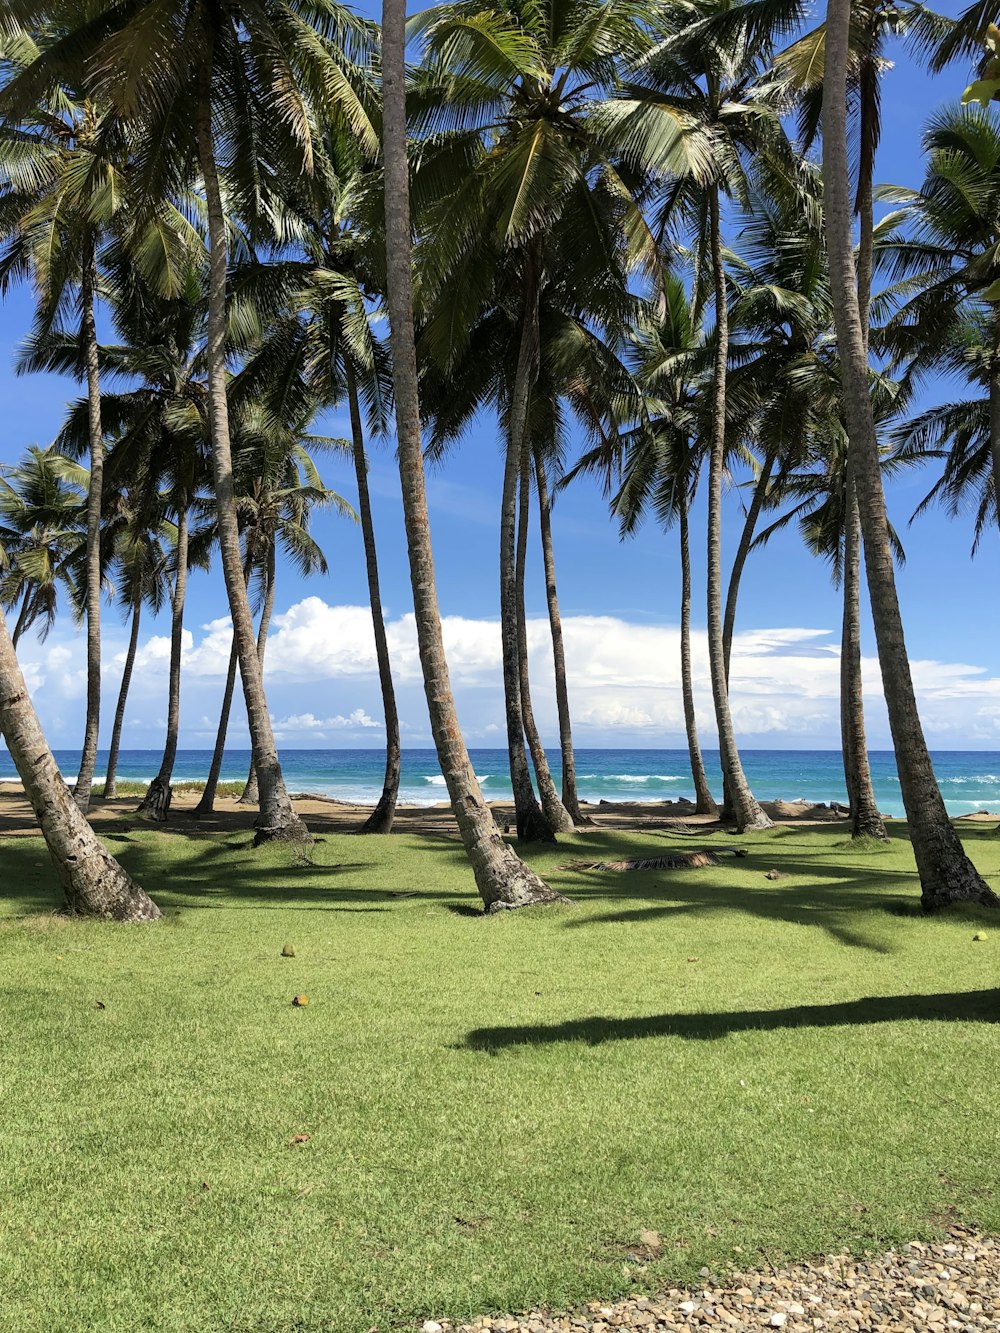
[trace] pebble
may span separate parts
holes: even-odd
[[[784,1329],[784,1333],[917,1333],[1000,1333],[1000,1239],[953,1226],[945,1243],[910,1242],[901,1249],[876,1256],[835,1255],[782,1268],[735,1273],[723,1284],[715,1276],[718,1269],[703,1268],[698,1276],[706,1282],[696,1293],[671,1287],[657,1294],[642,1293],[612,1304],[592,1304],[568,1314],[537,1309],[516,1316],[484,1316],[467,1323],[428,1319],[420,1333],[630,1333],[711,1333],[759,1333],[764,1328]]]

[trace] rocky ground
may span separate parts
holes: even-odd
[[[427,1320],[422,1333],[613,1333],[635,1329],[647,1333],[678,1333],[682,1330],[784,1329],[786,1333],[810,1333],[814,1330],[841,1330],[845,1333],[944,1333],[945,1329],[968,1333],[1000,1329],[1000,1240],[954,1227],[945,1242],[931,1244],[914,1242],[876,1257],[829,1256],[817,1262],[735,1274],[724,1284],[707,1269],[701,1271],[705,1286],[693,1291],[674,1289],[655,1297],[633,1297],[612,1305],[591,1304],[574,1314],[532,1311],[513,1317],[485,1317],[460,1325]]]

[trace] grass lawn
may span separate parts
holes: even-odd
[[[681,840],[665,835],[586,834],[531,858],[577,905],[481,919],[459,845],[445,838],[326,836],[303,865],[286,849],[251,850],[245,834],[211,838],[178,824],[178,832],[137,830],[108,840],[167,913],[155,927],[118,927],[60,920],[52,875],[39,840],[9,837],[0,844],[0,994],[0,1328],[6,1333],[157,1330],[274,1333],[382,1330],[402,1321],[610,1297],[715,1270],[938,1234],[955,1216],[1000,1231],[1000,919],[979,911],[922,919],[911,855],[898,833],[889,851],[852,852],[841,828],[780,829],[744,838],[750,857],[703,870],[621,874],[556,870],[565,861],[655,854]],[[963,829],[972,856],[999,889],[1000,840],[987,829]],[[661,1233],[665,1253],[652,1262],[637,1247],[641,1227]]]

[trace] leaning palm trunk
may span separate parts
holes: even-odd
[[[435,583],[422,451],[414,333],[405,100],[405,0],[384,0],[382,32],[384,121],[383,130],[388,301],[401,485],[419,652],[435,745],[451,803],[485,909],[492,912],[554,901],[558,898],[502,838],[492,812],[483,800],[462,735],[450,685]]]
[[[214,803],[221,772],[238,665],[238,652],[234,637],[232,644],[215,745],[209,773],[204,790],[198,804],[192,813],[194,819],[214,812]]]
[[[214,802],[221,773],[238,665],[238,648],[233,635],[216,739],[208,777],[201,797],[191,816],[196,819],[214,812]],[[245,585],[249,583],[252,565],[254,542],[252,533],[247,539],[247,551],[243,572]]]
[[[754,489],[732,565],[727,591],[723,623],[723,648],[727,689],[729,680],[732,644],[741,581],[749,554],[777,455],[777,450],[771,447],[765,455]]]
[[[520,693],[525,735],[527,739],[545,818],[554,832],[572,832],[574,822],[558,797],[534,718],[531,698],[525,603],[525,575],[530,504],[530,453],[526,443],[522,448],[519,488],[519,507],[515,564],[517,631]]]
[[[226,224],[214,151],[211,104],[211,51],[205,52],[197,116],[199,155],[205,190],[210,256],[207,365],[209,390],[208,399],[220,549],[245,697],[254,763],[261,789],[260,809],[256,823],[256,843],[269,840],[308,841],[311,837],[293,809],[283,779],[266,700],[241,559],[229,425],[225,359],[227,255]]]
[[[852,837],[886,839],[887,833],[874,794],[867,749],[861,665],[860,598],[861,529],[856,493],[851,473],[848,468],[846,516],[844,546],[843,595],[844,599],[841,658],[842,736],[845,770],[852,822]]]
[[[747,559],[752,546],[757,523],[761,512],[777,452],[772,446],[766,453],[760,473],[755,484],[750,506],[745,514],[744,523],[730,573],[723,620],[723,651],[727,692],[729,687],[732,644],[740,586]],[[724,778],[722,818],[728,819],[733,817],[733,810],[727,783]]]
[[[141,609],[141,597],[136,597],[133,606],[130,636],[116,708],[102,796],[106,800],[116,797],[116,777],[121,737],[127,700],[133,672],[138,643]]]
[[[363,428],[353,367],[348,356],[345,360],[349,407],[352,431],[352,450],[359,497],[359,510],[365,554],[369,596],[386,732],[386,762],[383,789],[376,807],[360,828],[359,833],[387,834],[392,831],[401,773],[401,740],[381,598],[376,547],[368,484]]]
[[[275,547],[273,539],[268,549],[265,576],[265,595],[258,627],[256,651],[262,674],[270,624],[273,612],[275,596]],[[252,757],[247,780],[243,791],[238,799],[238,804],[255,805],[259,803],[259,785],[255,763]]]
[[[124,922],[155,921],[160,915],[159,909],[100,843],[67,788],[44,737],[10,639],[5,617],[0,611],[0,727],[64,889],[67,906],[72,913]]]
[[[904,805],[922,889],[922,903],[928,911],[965,899],[997,906],[1000,902],[967,858],[940,795],[918,713],[899,608],[868,380],[868,361],[853,258],[849,164],[847,145],[846,79],[849,53],[850,0],[828,0],[823,108],[823,165],[830,272],[844,401],[864,545],[866,570],[884,689]]]
[[[551,522],[551,509],[544,463],[540,450],[536,448],[534,454],[536,485],[539,503],[539,520],[548,612],[552,642],[556,698],[560,740],[562,777],[562,803],[575,825],[594,823],[580,808],[576,786],[575,759],[572,736],[564,642],[557,592]]]
[[[500,527],[500,621],[504,694],[510,773],[514,799],[517,834],[520,842],[554,841],[554,832],[535,799],[525,747],[518,644],[516,574],[517,489],[522,445],[526,433],[528,407],[537,347],[538,315],[537,277],[532,265],[526,286],[524,317],[512,396],[502,489]]]
[[[721,514],[726,425],[726,381],[728,357],[728,314],[721,237],[719,186],[712,184],[709,194],[712,257],[715,292],[716,336],[709,473],[707,598],[709,659],[723,773],[738,831],[771,827],[771,822],[752,795],[744,773],[735,739],[726,675],[721,602]]]
[[[171,781],[178,745],[180,713],[180,693],[183,643],[183,623],[188,571],[189,527],[188,498],[182,493],[178,506],[176,558],[176,570],[171,609],[171,642],[169,670],[167,724],[165,747],[159,771],[151,783],[136,812],[140,817],[156,822],[164,822],[169,812],[172,794]]]
[[[696,797],[696,813],[717,815],[717,807],[710,791],[699,740],[693,692],[693,678],[691,658],[691,576],[688,505],[688,495],[682,486],[679,507],[679,524],[682,594],[681,601],[680,638],[682,699],[689,756]]]
[[[99,733],[101,693],[101,528],[104,452],[100,389],[98,349],[94,309],[97,280],[96,239],[91,235],[86,245],[81,282],[81,336],[86,366],[90,463],[87,505],[86,587],[85,594],[87,650],[87,691],[85,735],[74,795],[77,804],[84,813],[88,810],[91,799]]]

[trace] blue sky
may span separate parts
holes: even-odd
[[[560,596],[569,641],[571,686],[578,744],[657,747],[683,744],[676,653],[678,588],[676,536],[651,527],[620,543],[595,484],[584,479],[559,496],[554,517]],[[908,641],[929,738],[937,748],[1000,748],[1000,637],[994,608],[1000,540],[991,531],[971,562],[971,522],[931,510],[907,530],[907,518],[934,478],[928,470],[892,484],[890,514],[903,533],[908,559],[899,579]],[[348,521],[323,515],[314,529],[329,558],[330,576],[305,582],[283,563],[278,570],[276,631],[269,647],[268,695],[282,745],[379,746],[382,738],[360,531]],[[750,558],[740,606],[732,692],[737,725],[745,745],[792,747],[837,746],[836,651],[841,610],[826,567],[808,556],[792,530]],[[501,471],[495,424],[485,416],[445,465],[429,471],[429,492],[438,581],[460,713],[471,743],[503,745],[497,613],[497,517]],[[415,653],[399,484],[390,445],[374,444],[371,473],[384,601],[389,617],[406,745],[427,745],[430,738]],[[0,309],[0,463],[14,461],[26,445],[51,441],[76,386],[55,376],[14,377],[11,361],[30,321],[31,293],[20,289]],[[228,649],[225,597],[218,565],[192,579],[186,620],[191,634],[183,690],[182,747],[211,746]],[[966,71],[956,68],[932,79],[899,50],[884,87],[884,135],[877,180],[916,185],[922,176],[920,132],[932,110],[961,96]],[[55,748],[78,746],[82,731],[84,644],[65,616],[45,645],[24,639],[20,653],[50,740]],[[162,741],[166,685],[166,625],[147,624],[124,743],[129,748],[155,747]],[[527,597],[537,713],[548,742],[556,738],[541,570],[533,548]],[[110,726],[126,633],[115,609],[105,609],[105,719]],[[872,746],[889,745],[872,634],[866,628],[865,649]],[[695,646],[700,715],[706,742],[713,743],[707,669],[700,635]],[[351,500],[357,495],[350,466],[335,460],[323,463],[324,480]],[[726,498],[726,530],[734,541],[742,496],[735,491]],[[699,506],[692,519],[696,561],[701,566],[705,515]],[[333,412],[316,425],[328,434],[347,434],[347,420]],[[696,567],[695,619],[703,625],[704,588]],[[247,743],[243,715],[233,720],[233,745]]]

